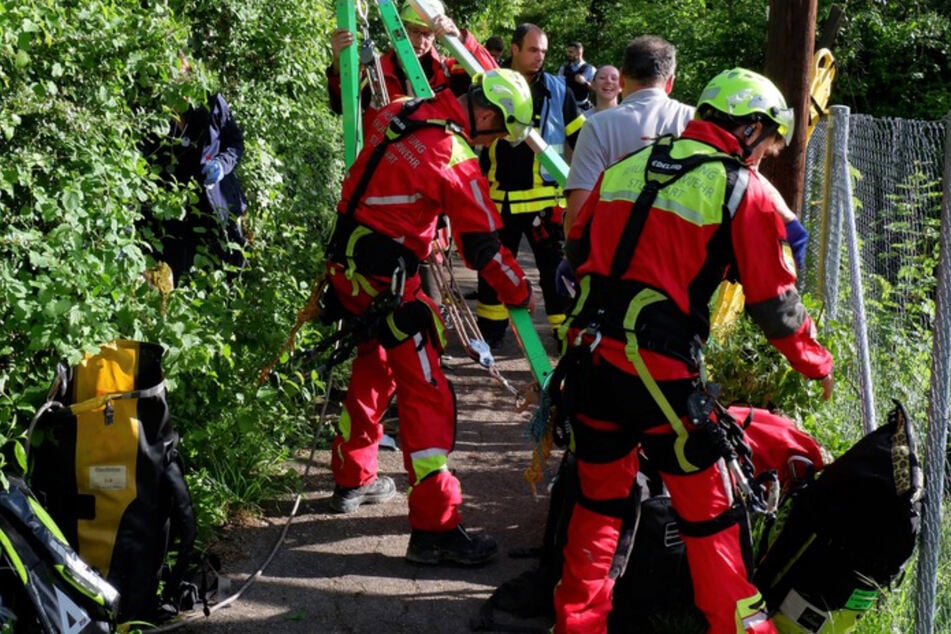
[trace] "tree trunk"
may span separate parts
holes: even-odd
[[[817,12],[817,0],[770,0],[768,25],[765,75],[774,82],[786,98],[788,104],[795,109],[796,122],[792,142],[779,156],[764,163],[762,171],[778,188],[793,211],[798,213],[802,206],[805,166],[806,138]]]

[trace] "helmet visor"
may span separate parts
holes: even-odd
[[[774,107],[770,109],[769,116],[777,125],[777,131],[783,138],[786,146],[790,146],[795,128],[795,114],[793,108],[780,108]]]
[[[505,138],[513,145],[518,145],[526,139],[532,131],[532,127],[531,123],[525,123],[517,120],[513,115],[509,115],[506,119],[506,128],[510,134]]]

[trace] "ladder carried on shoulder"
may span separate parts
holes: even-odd
[[[361,108],[360,66],[369,68],[376,59],[369,32],[368,13],[364,0],[335,0],[337,28],[348,30],[356,35],[358,31],[358,17],[360,21],[360,32],[364,45],[360,48],[356,43],[343,49],[340,54],[341,97],[344,132],[344,159],[347,167],[352,165],[363,144]],[[398,11],[393,0],[375,0],[382,22],[400,61],[414,96],[422,98],[432,98],[434,94],[410,42]],[[375,80],[379,85],[373,87],[377,94],[386,93],[382,77],[376,76]],[[369,51],[370,57],[363,59],[361,54]]]

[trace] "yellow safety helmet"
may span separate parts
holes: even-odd
[[[472,79],[472,88],[480,90],[487,101],[502,112],[509,141],[513,143],[519,143],[527,137],[532,129],[533,111],[534,113],[532,94],[527,82],[521,73],[505,68],[496,68],[474,75]]]
[[[706,106],[724,114],[741,119],[751,118],[768,119],[774,123],[776,132],[781,135],[788,146],[792,139],[795,123],[794,110],[788,106],[780,90],[767,78],[757,73],[741,68],[735,68],[720,73],[709,82],[702,92],[697,105],[697,118],[703,117]]]
[[[405,1],[400,13],[401,20],[406,24],[411,24],[427,28],[431,28],[425,18],[417,12],[411,2]],[[427,0],[427,2],[434,11],[434,16],[443,15],[445,11],[444,5],[438,0]]]

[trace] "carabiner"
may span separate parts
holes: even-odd
[[[368,8],[366,2],[363,0],[356,0],[355,5],[355,15],[359,18],[361,22],[363,27],[368,30]]]
[[[580,347],[585,344],[586,338],[592,342],[588,344],[589,352],[593,352],[599,344],[602,338],[601,332],[596,326],[592,324],[581,330],[576,337],[574,343],[574,347]]]
[[[390,289],[396,301],[401,301],[405,287],[406,275],[406,266],[401,256],[397,265],[394,269],[391,279]]]

